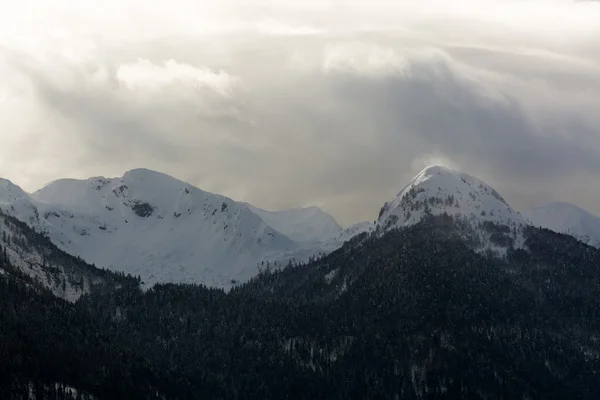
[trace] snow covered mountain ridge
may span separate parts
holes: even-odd
[[[203,191],[194,186],[164,174],[144,169],[136,169],[126,173],[120,178],[95,177],[85,180],[64,179],[53,182],[30,195],[8,181],[0,182],[0,208],[39,231],[46,233],[59,248],[98,266],[139,276],[148,285],[160,282],[203,283],[210,286],[228,287],[252,278],[265,263],[283,266],[291,260],[302,262],[313,256],[333,251],[344,243],[344,231],[331,216],[315,207],[277,212],[270,212],[218,195]]]
[[[455,222],[461,235],[475,251],[501,256],[510,248],[524,248],[523,227],[534,224],[572,235],[592,245],[600,245],[600,219],[584,212],[564,212],[566,219],[556,221],[557,207],[545,212],[539,210],[527,219],[511,207],[497,191],[483,181],[466,174],[440,166],[431,166],[423,170],[390,201],[383,206],[375,223],[365,222],[343,229],[332,216],[315,207],[278,211],[268,211],[209,192],[164,174],[144,169],[131,170],[119,178],[96,177],[85,180],[64,179],[53,182],[32,194],[27,193],[7,180],[0,179],[0,209],[46,235],[60,249],[97,266],[138,276],[149,286],[157,282],[202,283],[211,286],[227,288],[252,278],[266,265],[282,266],[291,261],[303,262],[316,255],[334,251],[346,241],[363,232],[373,232],[380,235],[392,229],[412,226],[431,216],[448,216]]]

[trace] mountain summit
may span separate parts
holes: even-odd
[[[384,232],[394,228],[411,226],[431,216],[449,216],[462,227],[463,233],[472,240],[476,249],[500,251],[511,246],[522,247],[522,236],[520,232],[528,223],[518,212],[511,208],[500,194],[488,184],[472,176],[438,165],[434,165],[424,169],[407,185],[400,191],[394,200],[385,203],[379,214],[377,225],[379,231]]]

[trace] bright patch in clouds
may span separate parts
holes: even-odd
[[[223,95],[231,94],[232,87],[239,79],[228,75],[222,71],[216,73],[208,69],[198,68],[185,64],[180,64],[171,59],[164,62],[163,65],[156,65],[145,59],[138,59],[135,63],[122,65],[118,67],[116,74],[118,81],[124,83],[129,89],[142,88],[150,88],[159,89],[165,86],[174,84],[187,85],[210,88]]]
[[[127,169],[145,167],[169,173],[200,186],[271,210],[317,203],[346,223],[372,219],[382,204],[427,164],[440,163],[489,180],[517,208],[552,200],[572,201],[599,214],[600,187],[589,185],[600,173],[600,2],[560,0],[471,0],[455,2],[436,0],[224,1],[60,0],[26,0],[4,4],[0,19],[0,168],[0,175],[33,190],[58,177],[119,176]]]
[[[391,47],[383,47],[376,44],[372,44],[357,42],[334,45],[332,46],[327,46],[324,53],[323,67],[324,73],[348,70],[360,74],[375,76],[398,75],[402,75],[407,67],[407,62]]]

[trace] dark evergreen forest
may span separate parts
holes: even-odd
[[[160,284],[143,293],[136,278],[115,275],[73,304],[62,300],[41,288],[0,255],[0,326],[0,399],[92,399],[548,399],[600,399],[600,252],[567,236],[532,228],[526,232],[528,250],[510,250],[505,260],[478,255],[468,248],[449,218],[432,218],[410,228],[390,232],[382,236],[361,234],[333,253],[305,265],[290,265],[282,270],[265,269],[258,277],[228,292],[195,285]],[[31,234],[32,245],[43,236]]]

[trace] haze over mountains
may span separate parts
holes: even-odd
[[[344,230],[332,216],[315,207],[278,211],[268,211],[218,195],[207,192],[164,174],[144,169],[131,170],[119,178],[96,177],[85,180],[66,179],[56,181],[29,195],[10,181],[0,180],[0,209],[46,235],[61,249],[96,266],[137,276],[148,286],[161,282],[200,283],[216,287],[228,288],[250,279],[266,266],[280,268],[291,262],[306,262],[309,258],[332,252],[355,235],[372,230],[381,235],[391,229],[412,226],[428,216],[448,215],[460,222],[462,234],[476,252],[486,252],[502,257],[508,248],[524,248],[523,228],[531,224],[571,235],[593,246],[600,246],[600,219],[572,205],[553,204],[535,209],[524,217],[507,203],[498,192],[484,182],[469,175],[440,166],[431,166],[422,171],[398,193],[397,197],[383,206],[376,221],[359,223]]]

